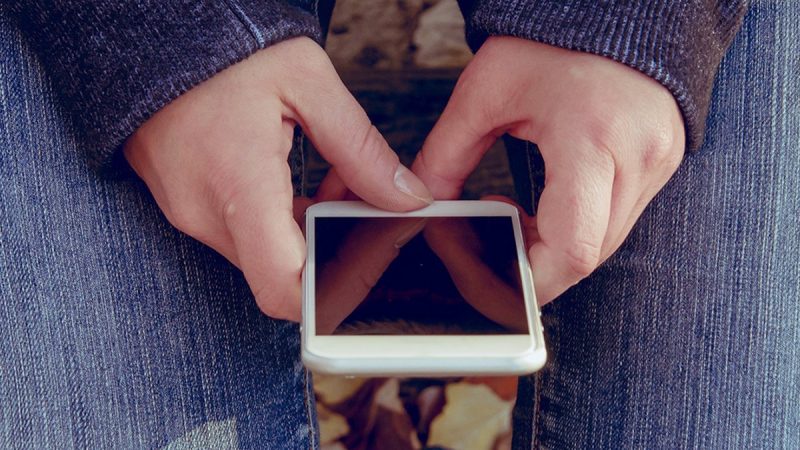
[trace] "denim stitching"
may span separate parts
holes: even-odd
[[[534,405],[532,423],[533,428],[531,432],[532,434],[532,448],[536,449],[541,448],[541,427],[539,423],[541,419],[541,393],[542,387],[541,376],[540,372],[538,372],[533,375],[534,381]]]
[[[541,418],[541,376],[539,371],[533,375],[534,381],[534,404],[532,422],[532,448],[541,448],[539,432],[541,428],[538,423]],[[534,194],[535,185],[533,164],[531,156],[530,142],[525,141],[525,156],[528,168],[528,172],[532,212],[535,216],[538,203]]]
[[[304,368],[304,401],[306,409],[306,414],[309,433],[310,447],[312,449],[317,449],[318,447],[316,437],[316,425],[313,419],[314,416],[312,408],[316,407],[312,403],[311,399],[313,394],[313,388],[311,382],[311,375],[309,371]]]

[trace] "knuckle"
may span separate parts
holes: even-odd
[[[589,276],[596,268],[600,261],[601,253],[601,249],[599,245],[585,241],[575,241],[564,253],[564,257],[568,268],[572,275],[579,280]]]
[[[620,135],[623,128],[621,125],[624,120],[622,115],[612,110],[604,114],[592,114],[588,115],[583,124],[587,138],[592,146],[602,152],[609,153],[617,146],[620,140]]]
[[[300,298],[295,298],[294,291],[287,286],[280,286],[270,283],[264,285],[253,291],[256,302],[260,310],[268,316],[277,319],[290,319],[290,304],[295,301],[299,302]]]
[[[274,267],[269,278],[254,286],[252,290],[258,306],[268,316],[279,319],[290,319],[290,312],[294,309],[291,304],[300,302],[299,292],[300,279],[304,264],[304,260],[302,256],[281,258],[279,266]]]
[[[193,208],[188,206],[187,202],[169,202],[178,206],[172,206],[164,210],[164,214],[171,225],[184,233],[196,239],[202,239],[204,235],[204,228],[201,215]]]
[[[642,164],[646,172],[661,170],[665,169],[673,171],[677,168],[682,160],[683,155],[674,133],[673,133],[665,127],[657,127],[657,129],[649,134],[645,142],[643,153],[643,159]]]
[[[288,317],[287,308],[287,296],[284,291],[270,284],[266,284],[253,291],[256,302],[260,310],[265,314],[270,317],[278,319],[284,319]]]
[[[462,176],[458,173],[452,173],[453,163],[457,163],[457,161],[449,162],[446,164],[434,164],[429,161],[429,152],[423,151],[419,153],[417,158],[419,169],[425,176],[433,179],[447,186],[453,186],[458,190],[466,182],[466,177]]]

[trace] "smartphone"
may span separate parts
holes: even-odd
[[[360,376],[444,376],[528,374],[540,369],[547,358],[539,312],[518,212],[512,205],[495,201],[438,201],[423,209],[407,213],[388,212],[361,202],[324,202],[311,206],[306,213],[307,260],[303,274],[302,359],[307,368],[320,373]]]

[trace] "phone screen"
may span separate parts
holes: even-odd
[[[506,216],[477,216],[473,217],[446,217],[398,218],[316,217],[315,222],[315,321],[317,335],[463,335],[527,334],[529,330],[511,218]]]

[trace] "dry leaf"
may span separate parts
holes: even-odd
[[[398,379],[393,378],[388,380],[375,392],[374,399],[374,403],[387,409],[397,412],[404,412],[404,408],[399,396],[399,383]]]
[[[494,445],[493,450],[512,450],[512,441],[513,439],[512,430],[509,431],[500,436]]]
[[[440,386],[429,386],[418,392],[416,403],[419,415],[417,426],[418,433],[424,440],[428,434],[432,420],[441,413],[445,404],[444,389]]]
[[[511,428],[511,415],[513,407],[513,402],[503,400],[488,387],[482,384],[456,383],[447,386],[445,390],[446,404],[441,414],[432,421],[427,445],[464,450],[486,450],[491,449],[500,436],[508,432]]]
[[[322,444],[320,446],[320,450],[348,450],[342,443],[338,442],[332,442],[334,443]]]
[[[329,406],[335,405],[349,398],[357,392],[368,379],[366,378],[346,378],[342,376],[337,376],[317,374],[313,374],[313,379],[314,391],[319,401]]]
[[[375,425],[369,437],[367,449],[390,450],[417,450],[422,448],[420,441],[408,415],[405,412],[401,413],[383,408],[379,407],[377,411]]]
[[[348,434],[350,430],[346,419],[342,416],[330,410],[321,403],[317,403],[317,411],[320,433],[320,443],[323,444],[333,443],[335,441]]]
[[[375,398],[376,394],[384,385],[388,381],[385,379],[368,379],[357,392],[343,401],[329,408],[347,419],[351,432],[340,440],[350,450],[365,450],[369,434],[372,430],[376,421],[378,407],[375,403]]]
[[[376,419],[370,437],[368,448],[386,450],[410,450],[419,449],[423,446],[419,441],[416,431],[399,397],[399,383],[397,379],[390,379],[375,393]]]
[[[516,399],[518,382],[518,376],[490,377],[481,377],[475,376],[462,379],[465,382],[476,384],[484,384],[494,391],[498,396],[504,400],[512,401]]]

